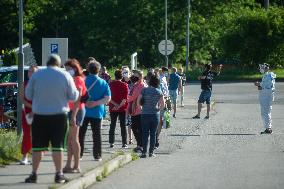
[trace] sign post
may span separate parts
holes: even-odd
[[[22,133],[22,105],[23,105],[22,101],[20,97],[20,90],[23,84],[24,80],[24,62],[23,43],[23,0],[20,0],[19,3],[19,52],[18,57],[19,55],[18,71],[17,76],[18,74],[18,83],[17,102],[17,133],[19,137]]]

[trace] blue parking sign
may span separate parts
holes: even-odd
[[[58,53],[58,44],[51,44],[51,53],[59,54]]]

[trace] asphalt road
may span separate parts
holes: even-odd
[[[94,185],[89,188],[98,189],[158,189],[156,188],[166,189],[170,188],[180,189],[198,188],[203,189],[231,189],[248,188],[265,189],[269,188],[278,189],[284,189],[284,130],[283,126],[284,118],[283,114],[284,110],[284,83],[278,83],[275,102],[273,106],[272,116],[274,133],[271,135],[261,135],[259,134],[263,129],[257,97],[258,92],[251,83],[224,83],[214,85],[214,94],[213,98],[216,102],[210,120],[192,120],[191,117],[196,114],[196,108],[193,104],[198,97],[201,87],[197,84],[193,84],[186,87],[186,104],[185,108],[179,110],[172,128],[163,131],[161,139],[161,147],[157,152],[158,156],[154,158],[140,159],[122,168],[110,175],[101,182]],[[202,117],[206,116],[204,111]]]

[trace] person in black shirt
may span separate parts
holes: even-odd
[[[219,67],[218,72],[215,72],[211,71],[212,65],[213,64],[206,64],[205,66],[205,70],[202,75],[202,76],[197,77],[199,78],[197,79],[201,81],[201,87],[202,91],[199,97],[198,104],[198,114],[192,118],[195,119],[200,119],[200,115],[203,103],[206,102],[207,106],[207,115],[205,118],[205,119],[209,119],[210,108],[212,89],[212,82],[213,78],[219,75],[221,71],[222,67],[222,63]]]

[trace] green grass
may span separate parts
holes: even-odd
[[[21,156],[21,152],[20,148],[21,144],[19,143],[19,139],[15,131],[9,131],[2,129],[0,129],[0,164],[1,166],[6,165],[13,161],[19,160]]]
[[[260,80],[262,76],[261,75],[258,71],[259,70],[249,70],[237,68],[232,68],[228,69],[228,68],[223,70],[216,80],[221,81],[251,81]],[[201,75],[202,71],[201,69],[197,69],[193,70],[190,70],[187,74],[187,79],[188,77],[190,81],[194,81],[198,79],[196,78]],[[272,70],[277,76],[277,80],[283,80],[284,78],[284,69],[274,69],[276,70]]]

